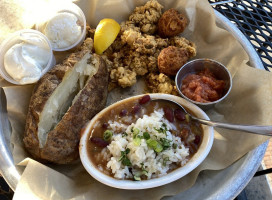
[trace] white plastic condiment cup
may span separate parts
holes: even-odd
[[[201,125],[203,129],[203,138],[198,150],[189,161],[185,165],[174,170],[170,172],[166,175],[160,177],[147,180],[138,181],[128,180],[119,180],[105,174],[97,168],[88,155],[87,143],[91,141],[89,141],[92,128],[101,117],[106,113],[117,105],[123,105],[128,100],[140,98],[145,95],[138,95],[140,96],[135,96],[119,101],[116,103],[111,105],[100,112],[92,119],[82,131],[79,148],[80,156],[81,161],[84,167],[91,176],[102,183],[109,186],[116,188],[134,190],[152,188],[164,185],[172,182],[181,178],[189,173],[202,163],[210,151],[213,143],[214,136],[214,132],[212,127],[206,126]],[[150,94],[151,99],[166,99],[174,101],[184,106],[192,112],[198,117],[204,119],[209,119],[205,112],[195,105],[191,103],[180,97],[164,94]]]
[[[53,44],[52,46],[51,44],[53,51],[66,51],[78,46],[83,43],[84,40],[86,35],[86,18],[83,12],[76,4],[69,2],[70,3],[60,4],[55,4],[53,8],[51,9],[54,9],[54,12],[49,15],[46,19],[43,19],[43,21],[38,21],[35,25],[35,29],[43,33],[44,33],[44,29],[48,21],[54,17],[56,15],[62,13],[69,13],[75,15],[79,21],[79,23],[81,27],[81,34],[77,41],[69,46],[62,48],[54,48]]]
[[[49,41],[45,35],[38,31],[30,29],[22,29],[24,30],[20,30],[13,33],[2,42],[0,46],[0,73],[3,78],[9,82],[18,85],[23,85],[25,84],[20,83],[12,78],[7,72],[5,68],[4,61],[4,57],[6,53],[10,48],[16,44],[20,43],[24,40],[27,40],[27,38],[36,37],[40,38],[42,42],[41,46],[45,47],[50,52],[50,56],[49,60],[47,64],[43,69],[40,78],[56,64],[56,62],[52,49],[51,45]]]

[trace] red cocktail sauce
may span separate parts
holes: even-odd
[[[181,89],[183,94],[190,99],[195,101],[204,103],[208,102],[212,102],[217,100],[221,98],[223,95],[224,90],[225,86],[225,82],[222,80],[218,80],[212,72],[207,68],[206,69],[198,73],[194,74],[190,74],[188,75],[183,79]]]

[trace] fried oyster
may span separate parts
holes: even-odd
[[[169,94],[178,95],[178,92],[175,85],[175,82],[166,75],[162,73],[158,74],[150,73],[147,77],[146,81],[149,88],[153,93],[164,93]]]
[[[182,37],[177,36],[170,38],[161,38],[158,34],[158,22],[162,15],[163,6],[159,4],[156,0],[152,0],[147,2],[144,6],[136,7],[132,14],[129,16],[128,20],[121,23],[121,29],[118,36],[114,42],[104,53],[103,57],[106,61],[109,67],[110,80],[109,89],[110,90],[118,86],[125,88],[134,85],[137,81],[137,76],[144,76],[147,81],[147,85],[151,92],[161,92],[165,93],[166,90],[171,91],[171,94],[175,93],[173,89],[175,84],[169,80],[169,84],[162,86],[162,82],[154,81],[154,77],[158,77],[160,73],[158,66],[158,57],[161,51],[169,46],[174,46],[180,48],[187,53],[189,59],[196,55],[196,49],[194,43],[193,43]],[[156,84],[160,84],[160,86],[155,86]],[[162,88],[158,90],[153,88]],[[151,72],[154,76],[150,76]],[[167,75],[163,74],[167,79]],[[168,87],[168,89],[164,88]]]
[[[159,4],[156,0],[150,0],[152,1],[148,1],[144,6],[136,7],[133,13],[130,15],[129,20],[130,22],[134,23],[136,27],[139,27],[142,33],[150,34],[154,34],[157,29],[157,23],[161,16],[163,6]]]

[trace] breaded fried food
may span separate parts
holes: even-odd
[[[175,85],[175,82],[169,78],[169,77],[162,73],[159,74],[151,73],[146,77],[146,84],[151,93],[163,93],[167,94],[178,95],[178,92]]]
[[[153,34],[156,32],[157,28],[156,24],[157,24],[159,19],[160,19],[162,12],[162,8],[164,7],[155,0],[149,0],[145,5],[141,6],[135,8],[134,12],[130,15],[129,20],[130,21],[134,23],[135,25],[136,26],[140,28],[141,32],[148,34]]]
[[[158,22],[162,14],[162,6],[155,0],[150,0],[145,5],[137,7],[135,9],[128,19],[120,24],[121,28],[119,35],[113,43],[104,53],[103,57],[109,67],[110,78],[109,91],[119,86],[124,88],[132,86],[137,82],[137,78],[141,76],[146,76],[151,73],[157,74],[159,73],[158,62],[158,56],[163,49],[169,46],[175,46],[181,48],[188,53],[188,57],[191,58],[196,55],[196,48],[194,43],[182,37],[178,36],[167,38],[163,38],[158,35],[157,36]]]
[[[124,88],[127,87],[131,86],[136,83],[136,74],[135,72],[128,69],[126,69],[123,67],[118,67],[117,69],[113,69],[110,74],[111,79],[116,80],[117,80],[119,85]]]
[[[189,54],[187,50],[186,49],[173,46],[169,46],[169,47],[163,49],[160,53],[158,57],[158,67],[160,72],[165,74],[169,76],[175,76],[179,69],[187,62],[189,58]]]
[[[192,42],[183,37],[176,36],[171,38],[170,38],[169,42],[170,44],[168,45],[173,46],[175,46],[181,48],[186,49],[186,50],[189,54],[189,58],[191,58],[195,56],[196,56],[196,51],[197,53],[196,46],[193,42]]]
[[[188,22],[188,21],[185,15],[179,12],[173,8],[170,9],[164,12],[159,20],[158,25],[158,32],[160,36],[164,38],[167,37],[171,37],[176,36],[183,32],[187,26]]]

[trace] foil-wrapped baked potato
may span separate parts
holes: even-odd
[[[62,64],[59,64],[54,67],[40,79],[35,88],[31,97],[26,122],[24,137],[23,141],[28,152],[36,159],[40,161],[62,164],[70,163],[79,157],[78,148],[80,137],[80,131],[87,121],[91,119],[94,115],[104,108],[107,96],[108,76],[108,69],[103,59],[96,54],[92,54],[93,42],[91,38],[87,38],[84,42],[80,49],[66,58]]]

